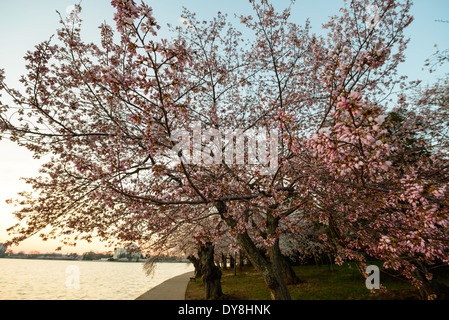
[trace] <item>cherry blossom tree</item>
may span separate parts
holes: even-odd
[[[448,115],[448,74],[447,72],[441,77],[435,77],[434,83],[424,87],[419,82],[417,87],[413,87],[412,92],[402,98],[410,104],[410,110],[407,114],[402,113],[396,121],[400,120],[404,122],[409,118],[419,123],[419,129],[412,133],[412,138],[405,142],[411,150],[413,146],[415,153],[414,158],[424,153],[428,156],[437,156],[440,161],[433,174],[430,170],[432,182],[439,185],[444,189],[448,180],[447,171],[448,139],[447,123]],[[439,297],[447,299],[449,296],[449,288],[440,282],[438,278],[439,272],[432,274],[432,269],[436,270],[448,264],[444,260],[437,259],[430,261],[426,260],[418,262],[419,270],[419,278],[421,279],[422,287],[421,291],[423,296],[435,294]],[[430,74],[436,71],[445,70],[449,55],[447,50],[443,51],[438,50],[431,58],[427,60],[425,66],[429,68]],[[416,136],[422,137],[426,137],[427,141],[426,149],[420,148],[416,148]],[[437,190],[437,195],[444,201],[445,197],[444,192],[440,194]]]
[[[330,226],[334,236],[343,249],[338,258],[341,262],[345,258],[360,260],[362,273],[365,259],[363,252],[384,261],[384,266],[398,271],[419,288],[425,298],[433,298],[446,295],[447,289],[439,290],[427,284],[433,277],[425,266],[448,262],[447,233],[448,204],[447,199],[447,152],[445,146],[432,144],[441,135],[436,126],[431,126],[432,113],[415,112],[402,95],[396,103],[400,106],[389,111],[370,98],[388,90],[361,84],[354,86],[350,83],[354,77],[343,71],[343,78],[350,80],[333,92],[336,103],[330,110],[331,119],[326,127],[308,141],[319,164],[316,175],[327,182],[327,186],[316,182],[316,192],[319,199],[315,202],[320,219]],[[373,74],[388,62],[381,59],[371,65],[362,51],[360,60],[348,60],[360,64],[356,70]],[[395,81],[387,76],[387,82],[380,82],[388,88]],[[379,38],[380,42],[374,41],[370,44],[382,46],[385,39]],[[397,56],[389,62],[395,64],[403,58]],[[336,72],[332,72],[326,76],[332,78]],[[404,46],[405,42],[400,41],[398,46]],[[355,78],[364,75],[355,73]],[[444,121],[444,115],[438,121]]]
[[[51,154],[52,160],[42,167],[41,177],[26,180],[34,187],[34,194],[24,194],[19,203],[24,207],[15,214],[22,222],[10,230],[18,235],[11,241],[16,243],[40,231],[43,238],[65,235],[72,237],[115,239],[151,244],[156,239],[168,239],[181,227],[202,229],[198,233],[207,245],[220,240],[225,229],[262,275],[273,299],[291,299],[282,272],[281,234],[302,234],[304,226],[317,222],[329,229],[333,239],[319,238],[339,245],[338,263],[348,258],[364,264],[364,253],[380,259],[419,286],[422,282],[416,274],[418,262],[447,261],[447,181],[435,177],[447,174],[446,157],[441,151],[428,149],[426,137],[411,135],[421,130],[419,123],[403,120],[399,126],[387,111],[389,94],[404,81],[395,70],[403,58],[407,42],[402,32],[412,21],[408,0],[350,1],[323,27],[329,31],[325,37],[313,34],[308,21],[303,27],[291,22],[290,9],[279,12],[266,0],[250,1],[254,14],[239,19],[251,36],[246,40],[221,12],[209,22],[199,22],[193,13],[183,11],[183,24],[172,39],[162,39],[157,35],[160,28],[149,5],[131,0],[113,0],[117,33],[105,23],[100,27],[101,41],[97,44],[83,42],[80,35],[80,20],[73,14],[69,21],[63,21],[56,40],[44,41],[26,55],[28,74],[21,79],[26,91],[20,92],[8,87],[1,72],[1,90],[12,97],[13,106],[1,105],[0,130],[20,145],[32,150],[36,157]],[[414,147],[430,151],[416,154]],[[8,117],[16,108],[18,117]],[[406,141],[415,139],[413,148]],[[265,144],[274,137],[277,143]],[[376,8],[374,18],[369,8]],[[246,146],[238,149],[239,140]],[[219,278],[216,272],[211,282]]]

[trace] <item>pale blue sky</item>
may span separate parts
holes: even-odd
[[[19,77],[24,71],[22,58],[27,50],[32,49],[34,45],[49,38],[58,27],[58,17],[55,11],[59,11],[64,15],[68,7],[79,2],[70,0],[18,0],[12,1],[0,0],[0,68],[4,68],[9,83],[16,84]],[[435,43],[442,49],[449,49],[449,23],[436,22],[435,20],[449,20],[449,0],[416,0],[412,12],[416,19],[406,32],[411,39],[407,54],[407,61],[401,66],[400,71],[410,76],[411,79],[426,79],[432,82],[434,75],[429,75],[427,71],[422,71],[425,59],[429,58],[435,50]],[[5,204],[4,200],[15,197],[16,193],[24,189],[24,185],[18,177],[36,175],[39,161],[33,160],[29,152],[18,148],[10,142],[0,140],[0,243],[7,238],[5,229],[14,223],[11,213],[14,209]],[[170,23],[174,25],[178,24],[183,5],[198,15],[198,19],[207,19],[215,15],[217,11],[229,13],[245,14],[250,13],[250,6],[247,0],[208,1],[204,0],[155,0],[146,2],[153,7],[155,18],[162,24]],[[292,12],[292,17],[295,22],[302,23],[310,17],[313,29],[318,32],[322,23],[326,22],[328,17],[336,12],[343,2],[342,0],[297,0]],[[112,24],[113,9],[109,0],[82,0],[83,34],[88,41],[97,41],[99,34],[98,26],[105,20]],[[46,244],[29,241],[18,248],[27,251],[32,250],[51,251],[58,245],[54,243]],[[91,249],[103,251],[99,246],[82,246],[77,250],[69,248],[68,252],[83,252]],[[275,0],[276,7],[283,8],[289,4],[289,0]],[[447,66],[442,72],[448,72]]]

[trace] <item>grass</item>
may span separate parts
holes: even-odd
[[[296,273],[303,282],[293,285],[288,285],[291,296],[293,300],[412,300],[419,299],[419,294],[416,288],[408,283],[381,272],[380,277],[381,284],[387,288],[386,293],[376,289],[373,294],[365,287],[365,279],[353,264],[346,264],[342,266],[335,266],[332,272],[325,266],[306,265],[293,267]],[[252,267],[245,266],[243,269],[237,269],[237,274],[234,276],[234,270],[222,270],[222,289],[226,299],[251,300],[270,300],[270,294],[260,274]],[[186,293],[186,300],[203,300],[203,285],[201,279],[191,280],[188,286]]]

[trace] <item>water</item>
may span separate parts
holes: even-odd
[[[9,259],[1,258],[0,263],[0,300],[133,300],[150,289],[170,278],[193,270],[193,266],[188,263],[157,263],[154,275],[149,277],[144,273],[141,263],[90,261],[41,260],[19,259]]]

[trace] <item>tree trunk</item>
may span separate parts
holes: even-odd
[[[319,257],[318,259],[315,253],[313,253],[313,256],[316,266],[321,267],[321,262],[319,261],[321,261]]]
[[[195,279],[198,278],[202,277],[202,268],[200,263],[200,259],[195,257],[196,256],[190,255],[186,258],[193,264],[194,268],[194,275]]]
[[[286,257],[281,255],[282,270],[283,270],[285,276],[285,280],[286,284],[297,284],[301,282],[292,268],[290,263]]]
[[[222,255],[222,261],[223,269],[226,270],[227,270],[227,259],[226,254],[225,256],[223,252]]]
[[[202,269],[202,277],[204,286],[205,294],[205,299],[218,299],[223,295],[221,285],[221,279],[222,273],[220,269],[215,265],[214,260],[214,246],[209,242],[200,247],[200,261]]]
[[[282,257],[279,246],[279,239],[276,239],[274,244],[269,250],[269,256],[271,264],[270,272],[273,273],[268,276],[271,282],[271,287],[269,284],[269,288],[272,299],[277,300],[292,300],[286,284],[282,271]]]
[[[334,271],[333,260],[331,255],[330,254],[326,255],[328,256],[329,263],[328,264],[328,268],[330,272],[333,271]]]
[[[279,247],[279,239],[275,240],[273,245],[268,249],[268,259],[260,252],[246,231],[237,235],[237,240],[240,246],[252,264],[261,274],[267,286],[273,300],[291,300],[291,297],[283,277],[281,263],[281,255]],[[215,205],[222,218],[231,228],[235,228],[237,224],[235,220],[226,215],[227,208],[223,202],[220,201]],[[267,215],[267,226],[270,235],[273,235],[276,231],[278,225],[279,219],[274,217],[269,213]]]
[[[249,267],[253,267],[253,265],[250,259],[247,258],[246,261],[246,265]]]
[[[234,262],[234,258],[231,253],[230,258],[230,268],[233,269],[234,268],[235,260]]]
[[[242,250],[239,250],[239,265],[240,271],[244,266],[244,254]]]
[[[416,271],[417,277],[423,284],[421,288],[419,288],[421,298],[426,300],[434,295],[437,296],[432,298],[434,299],[441,300],[445,300],[449,299],[449,287],[443,283],[439,282],[436,275],[433,275],[432,279],[428,280],[425,275],[425,273],[428,273],[426,266],[419,262],[417,262],[418,268]]]
[[[292,300],[283,277],[280,262],[275,251],[277,251],[274,247],[278,246],[278,243],[273,245],[273,247],[269,250],[272,251],[270,261],[266,260],[254,244],[249,235],[246,233],[238,235],[238,242],[245,252],[246,255],[253,265],[261,274],[270,292],[270,295],[273,300]]]

